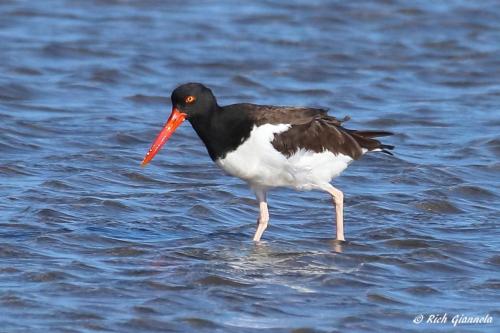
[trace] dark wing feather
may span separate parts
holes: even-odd
[[[378,149],[386,154],[393,155],[390,151],[396,148],[392,145],[383,144],[378,140],[372,138],[377,137],[390,136],[394,133],[386,131],[359,131],[355,130],[343,129],[352,135],[355,139],[362,147],[367,149],[370,151]]]
[[[337,119],[331,119],[330,117],[320,115],[312,118],[309,122],[291,126],[287,131],[277,134],[272,142],[273,146],[284,155],[289,157],[300,149],[310,150],[316,152],[330,151],[336,154],[342,154],[350,156],[354,159],[358,159],[362,154],[362,147],[357,141],[354,136],[351,135],[340,126]]]
[[[282,124],[284,123],[294,125],[309,123],[314,117],[324,115],[322,116],[327,116],[328,109],[320,108],[293,107],[283,106],[257,105],[251,104],[240,104],[237,106],[246,110],[257,126],[265,124]],[[340,126],[343,120],[338,120],[334,117],[330,117],[331,121],[336,122]]]
[[[300,149],[310,150],[316,152],[321,152],[328,150],[336,154],[340,153],[357,159],[363,155],[363,148],[369,150],[380,150],[386,153],[391,154],[388,150],[393,149],[393,146],[385,145],[373,137],[393,135],[385,131],[357,131],[344,128],[341,124],[351,118],[347,117],[341,120],[327,114],[328,110],[319,108],[288,107],[246,104],[238,104],[238,109],[244,109],[257,126],[268,124],[288,124],[292,126],[286,131],[276,135],[272,143],[275,148],[286,156],[291,156]]]
[[[347,155],[355,159],[359,159],[363,154],[363,148],[369,151],[374,150],[379,150],[391,154],[387,149],[393,149],[393,146],[385,145],[372,137],[390,135],[393,133],[380,131],[358,131],[346,129],[340,125],[337,119],[324,115],[316,115],[309,122],[301,124],[293,125],[286,131],[276,135],[272,143],[275,148],[286,156],[291,156],[300,149],[304,149],[316,152],[330,151],[335,154],[342,154]]]

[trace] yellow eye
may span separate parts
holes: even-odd
[[[187,96],[185,100],[185,103],[190,104],[195,102],[196,98],[195,96],[189,95],[191,96]]]

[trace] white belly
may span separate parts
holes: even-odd
[[[275,149],[271,144],[275,134],[286,131],[291,125],[281,124],[275,125],[267,124],[253,128],[248,139],[234,151],[230,152],[222,159],[217,159],[216,164],[229,174],[245,180],[253,187],[261,187],[265,188],[276,187],[289,187],[301,190],[309,190],[329,182],[347,168],[352,161],[351,157],[341,154],[334,154],[329,151],[318,153],[301,149],[288,158]]]

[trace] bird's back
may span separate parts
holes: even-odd
[[[328,109],[297,107],[275,106],[248,104],[237,104],[230,107],[241,110],[257,126],[268,124],[285,124],[290,126],[287,131],[276,134],[272,143],[275,149],[287,156],[291,156],[301,149],[317,152],[329,151],[335,154],[342,153],[356,160],[368,151],[381,151],[392,154],[388,151],[394,148],[373,138],[392,135],[389,131],[361,131],[348,129],[343,126],[343,122],[349,119],[348,117],[341,120],[327,114]]]

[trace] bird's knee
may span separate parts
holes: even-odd
[[[336,205],[341,205],[343,203],[344,197],[343,192],[342,192],[338,190],[334,190],[336,191],[331,191],[331,194]]]
[[[344,197],[343,192],[339,191],[338,192],[337,196],[339,203],[342,203],[344,199]]]

